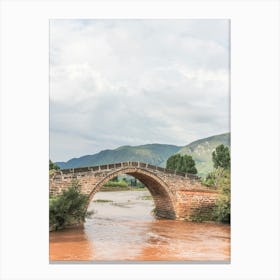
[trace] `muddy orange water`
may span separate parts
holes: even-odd
[[[50,261],[60,260],[69,261],[129,261],[133,260],[140,261],[150,260],[157,261],[166,261],[170,260],[183,261],[230,261],[230,229],[229,225],[206,223],[197,223],[180,221],[157,219],[151,214],[154,207],[153,200],[150,199],[148,191],[120,191],[118,192],[98,192],[91,203],[88,209],[94,211],[92,217],[87,219],[84,225],[79,227],[50,233]]]

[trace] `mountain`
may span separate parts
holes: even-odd
[[[73,158],[66,162],[55,162],[59,167],[63,169],[99,165],[111,163],[115,163],[129,161],[138,161],[160,166],[166,166],[163,165],[170,156],[178,152],[182,147],[177,146],[173,145],[159,144],[146,144],[148,145],[134,146],[123,146],[113,150],[105,150],[100,152],[96,154],[83,156],[79,158]]]
[[[218,145],[223,144],[226,146],[230,147],[230,133],[224,133],[226,134],[222,134],[213,136],[195,141],[187,145],[179,150],[178,153],[183,154],[181,155],[187,154],[192,156],[196,163],[196,167],[198,171],[198,175],[200,176],[204,176],[208,174],[213,168],[212,157],[212,153]]]
[[[213,169],[212,158],[212,153],[217,146],[221,144],[228,146],[230,146],[230,133],[224,133],[226,134],[217,135],[195,141],[183,147],[173,145],[161,144],[150,144],[138,146],[122,146],[113,150],[105,150],[96,154],[83,156],[79,158],[73,158],[66,162],[55,162],[62,169],[91,166],[129,161],[137,161],[144,162],[155,165],[165,167],[167,159],[172,155],[178,153],[183,154],[181,155],[187,154],[191,155],[195,161],[199,176],[205,176]]]

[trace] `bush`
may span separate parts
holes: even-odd
[[[221,185],[221,184],[225,184],[227,182],[222,182],[227,179],[224,177],[227,177],[229,181],[229,176],[225,175],[227,172],[229,175],[229,170],[226,171],[226,170],[220,167],[218,167],[208,174],[205,179],[202,180],[202,184],[203,183],[208,186],[217,187]],[[229,185],[229,182],[228,183]]]
[[[230,171],[222,168],[218,168],[213,172],[211,174],[212,178],[210,179],[214,181],[214,185],[218,187],[219,195],[218,199],[216,203],[214,211],[215,211],[215,216],[217,221],[226,223],[230,223],[230,210],[231,206],[230,199]]]
[[[230,223],[230,210],[231,206],[230,197],[230,170],[228,169],[224,169],[220,167],[219,167],[207,175],[206,179],[204,179],[203,183],[210,187],[214,187],[218,189],[219,193],[219,196],[215,205],[214,210],[214,219],[217,221],[225,223]]]
[[[129,184],[125,181],[123,180],[119,181],[108,181],[108,182],[104,184],[104,186],[117,187],[127,187],[128,185]]]
[[[66,190],[64,190],[62,194],[55,197],[51,197],[49,201],[49,222],[50,228],[56,230],[64,228],[66,226],[71,225],[78,224],[84,221],[87,216],[92,213],[88,213],[86,208],[88,197],[85,195],[80,193],[80,191],[77,185],[73,185]]]
[[[217,221],[226,223],[230,223],[230,210],[231,206],[230,195],[230,152],[229,147],[222,145],[218,145],[212,155],[212,159],[215,170],[208,174],[206,178],[203,181],[204,185],[217,187],[219,191],[219,196],[216,203],[214,210],[214,216]]]
[[[221,193],[217,201],[215,208],[215,214],[217,221],[225,223],[230,223],[230,210],[231,206],[230,199],[230,192],[229,187],[224,187],[221,189]]]

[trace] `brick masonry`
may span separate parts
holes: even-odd
[[[159,217],[171,219],[179,219],[192,220],[192,215],[204,215],[212,211],[214,205],[218,195],[218,191],[210,189],[202,184],[198,177],[189,174],[179,173],[155,166],[144,163],[136,162],[122,162],[124,163],[111,164],[99,166],[60,170],[50,176],[50,184],[49,189],[50,195],[54,196],[60,194],[72,184],[73,180],[77,180],[82,192],[88,196],[88,203],[91,201],[95,193],[107,182],[118,175],[127,174],[135,177],[145,184],[153,197],[156,209],[156,212]]]

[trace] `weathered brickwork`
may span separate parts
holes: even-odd
[[[136,162],[123,162],[125,163],[111,164],[101,166],[61,170],[56,172],[50,176],[50,188],[49,186],[50,195],[58,195],[72,184],[73,180],[77,181],[80,186],[82,193],[87,194],[89,198],[88,203],[91,201],[95,193],[107,182],[118,175],[125,174],[132,175],[146,185],[154,199],[157,215],[164,218],[192,220],[192,216],[198,214],[204,215],[212,210],[218,194],[216,190],[210,190],[205,186],[201,184],[199,178],[189,174],[179,173],[144,163]]]
[[[204,217],[210,217],[213,211],[212,211],[216,201],[218,194],[216,191],[189,191],[178,191],[177,194],[178,199],[177,200],[177,215],[182,218],[186,220],[193,220],[195,216],[195,218],[199,217],[203,220]]]

